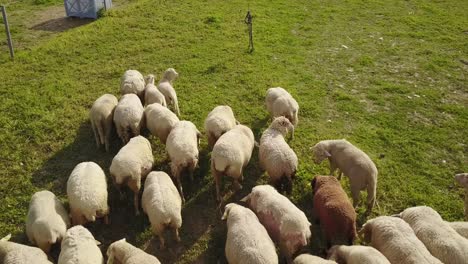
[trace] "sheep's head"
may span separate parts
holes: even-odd
[[[236,206],[236,204],[232,203],[230,203],[226,205],[225,208],[224,213],[221,219],[221,220],[225,220],[227,219],[232,208]]]
[[[145,77],[145,81],[146,85],[151,84],[155,85],[154,84],[155,80],[155,76],[152,74],[150,74]]]
[[[340,184],[336,177],[330,176],[324,176],[318,175],[314,177],[311,183],[312,189],[314,193],[323,185],[325,184],[329,184],[340,185]]]
[[[175,70],[174,68],[168,68],[165,72],[163,76],[163,78],[169,81],[174,81],[179,75]]]
[[[316,164],[320,164],[321,162],[327,158],[331,157],[331,155],[326,148],[322,142],[319,142],[311,148],[311,149],[313,153],[313,159]]]
[[[455,175],[455,181],[461,186],[465,188],[468,188],[468,173],[460,173]]]
[[[372,234],[373,223],[373,219],[367,221],[358,232],[358,236],[359,236],[361,240],[368,244],[369,243],[371,242]]]
[[[108,261],[107,264],[113,264],[115,260],[116,251],[115,249],[116,245],[124,243],[126,243],[126,239],[124,238],[122,239],[117,241],[111,244],[108,248],[106,253],[108,257]]]
[[[285,135],[290,131],[294,131],[294,127],[292,123],[286,117],[282,116],[278,117],[276,117],[273,121],[269,127],[279,131],[284,135]]]

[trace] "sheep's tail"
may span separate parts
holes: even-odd
[[[8,235],[0,239],[0,241],[9,241],[11,238],[11,234],[8,234]]]

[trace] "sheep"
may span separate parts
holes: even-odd
[[[41,249],[7,241],[12,237],[9,235],[0,240],[0,263],[5,264],[26,264],[30,263],[39,264],[52,264],[52,262],[48,261],[47,255]]]
[[[263,225],[264,225],[273,241],[279,244],[282,255],[285,256],[288,263],[292,263],[292,258],[301,248],[309,243],[311,235],[310,227],[311,225],[304,213],[293,204],[289,199],[277,192],[275,188],[269,185],[258,185],[253,188],[250,194],[245,197],[241,200],[247,203],[248,207],[254,211]]]
[[[336,264],[336,262],[332,260],[327,260],[320,257],[308,254],[301,254],[294,259],[293,264]]]
[[[125,238],[112,243],[108,248],[107,253],[108,259],[107,264],[112,264],[116,263],[125,264],[160,264],[160,262],[155,256],[151,255],[127,242]]]
[[[236,191],[242,188],[239,182],[243,180],[243,169],[246,167],[250,160],[254,146],[255,140],[252,130],[246,126],[242,125],[236,125],[236,126],[221,136],[214,145],[211,156],[211,171],[215,180],[217,200],[221,202],[220,188],[221,180],[221,176],[224,174],[232,178],[233,178],[233,184]]]
[[[175,185],[172,181],[169,175],[161,171],[152,171],[146,178],[142,199],[142,207],[144,212],[148,215],[151,225],[152,232],[159,237],[161,250],[165,248],[165,243],[163,233],[164,229],[168,226],[174,229],[177,242],[180,242],[179,230],[182,224],[182,218],[181,214],[182,204],[182,200]]]
[[[270,88],[267,90],[266,97],[265,101],[267,110],[272,118],[280,116],[284,116],[289,119],[292,124],[296,127],[298,123],[298,116],[299,106],[296,100],[284,89],[280,87]],[[292,131],[292,137],[294,137],[294,131]]]
[[[275,245],[269,236],[266,229],[259,221],[256,215],[249,209],[243,206],[229,202],[225,207],[224,213],[221,219],[223,220],[227,220],[227,235],[225,249],[225,254],[229,264],[235,264],[252,263],[267,264],[273,264],[278,263],[278,257],[276,253]]]
[[[145,80],[142,74],[136,70],[127,70],[121,78],[121,82],[120,86],[121,92],[122,95],[129,94],[136,94],[142,101],[144,97],[145,84]]]
[[[73,225],[82,225],[88,222],[94,222],[98,218],[104,217],[104,222],[108,224],[109,207],[108,204],[108,195],[106,177],[104,172],[99,165],[93,162],[82,162],[75,166],[68,179],[67,184],[67,193]]]
[[[136,95],[132,94],[124,94],[115,108],[113,119],[116,127],[117,133],[119,137],[125,145],[129,140],[131,138],[140,135],[140,132],[144,124],[144,109],[140,101]]]
[[[145,97],[145,105],[149,105],[155,103],[161,104],[162,106],[167,107],[167,105],[166,100],[164,96],[157,88],[154,84],[154,79],[155,79],[154,75],[150,74],[146,78]]]
[[[117,99],[114,95],[110,94],[104,94],[95,101],[91,107],[89,115],[93,132],[95,137],[96,142],[98,149],[101,145],[105,145],[106,152],[109,152],[109,142],[113,125],[113,120],[114,110],[118,103]]]
[[[123,146],[113,159],[110,168],[110,174],[117,188],[120,190],[121,185],[126,184],[134,193],[134,200],[135,214],[139,216],[139,202],[138,197],[141,186],[141,181],[151,172],[154,163],[154,159],[150,142],[142,136],[133,137],[124,147]]]
[[[390,264],[387,258],[381,253],[373,247],[356,245],[352,246],[339,245],[335,245],[329,250],[328,255],[329,255],[328,259],[335,261],[338,263],[357,264]]]
[[[361,190],[367,189],[367,213],[370,213],[375,203],[376,198],[377,178],[378,171],[375,165],[366,153],[365,153],[343,138],[342,140],[324,140],[319,142],[311,148],[314,158],[314,163],[319,164],[326,158],[328,158],[330,165],[330,175],[334,175],[335,170],[338,169],[338,179],[341,180],[341,174],[343,174],[349,178],[351,191],[353,201],[353,205],[356,209],[359,203]]]
[[[205,121],[204,125],[206,134],[207,134],[209,147],[212,148],[220,136],[228,131],[234,127],[238,123],[235,118],[232,110],[230,106],[225,105],[221,105],[215,107],[208,115]]]
[[[281,192],[285,190],[288,195],[292,193],[292,181],[295,177],[298,164],[298,159],[295,153],[285,140],[284,137],[289,131],[294,131],[294,127],[287,118],[281,116],[275,118],[268,128],[264,131],[260,140],[259,153],[259,157],[260,167],[266,170],[270,178],[270,183],[274,186]]]
[[[463,237],[467,239],[468,239],[468,222],[447,222],[453,229]]]
[[[35,193],[32,197],[29,206],[29,208],[26,220],[26,233],[29,240],[33,245],[37,245],[46,253],[50,252],[51,245],[61,241],[67,229],[70,225],[70,220],[67,212],[62,203],[52,192],[44,190]]]
[[[198,164],[199,153],[198,146],[201,134],[192,122],[183,120],[175,124],[175,125],[169,134],[166,143],[166,151],[167,151],[171,161],[171,172],[184,204],[185,200],[180,179],[181,174],[186,168],[189,172],[190,179],[193,180],[193,173]]]
[[[177,116],[172,112],[168,109],[160,104],[155,103],[147,106],[144,112],[145,113],[146,125],[151,134],[158,137],[163,144],[166,144],[167,137],[172,129],[179,120]]]
[[[455,181],[461,186],[465,188],[465,210],[464,208],[465,216],[465,220],[467,220],[468,222],[468,173],[460,173],[455,175]]]
[[[74,264],[87,263],[104,264],[104,259],[101,251],[98,246],[100,243],[94,239],[93,235],[87,229],[80,225],[77,225],[67,230],[66,234],[61,244],[61,250],[58,261],[58,264]]]
[[[443,219],[435,210],[430,207],[424,206],[418,206],[405,209],[404,211],[400,213],[400,217],[411,226],[415,234],[422,242],[433,256],[445,263],[461,264],[467,262],[468,258],[468,240],[460,235],[447,223]]]
[[[358,233],[362,236],[362,240],[379,251],[392,263],[408,264],[431,263],[441,264],[442,262],[433,256],[431,254],[420,240],[416,236],[414,232],[408,224],[400,218],[389,216],[380,216],[366,222]]]
[[[315,176],[311,183],[314,195],[313,196],[313,207],[314,215],[319,219],[325,235],[328,248],[329,246],[339,244],[352,244],[356,236],[356,212],[348,199],[347,195],[336,178],[332,176]]]
[[[178,116],[180,116],[180,114],[177,96],[175,90],[172,85],[172,82],[178,77],[178,73],[172,68],[168,68],[163,75],[157,86],[158,90],[164,95],[167,105],[172,104],[177,115]]]

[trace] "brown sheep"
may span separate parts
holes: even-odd
[[[327,247],[338,244],[352,244],[356,236],[356,214],[354,209],[345,192],[336,178],[332,176],[315,176],[312,182],[312,188],[314,193],[313,200],[313,210],[315,215],[319,220],[324,232],[327,244]]]

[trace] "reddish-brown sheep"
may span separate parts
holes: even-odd
[[[352,244],[356,236],[356,214],[354,209],[345,192],[336,178],[332,176],[315,176],[312,182],[312,188],[314,193],[313,202],[313,208],[315,216],[317,217],[324,232],[328,248],[329,246],[340,244]]]

